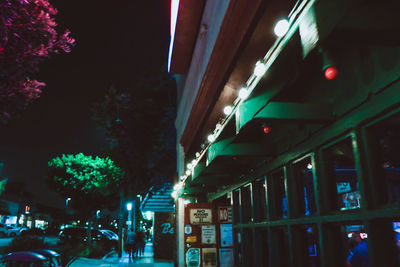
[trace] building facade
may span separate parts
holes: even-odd
[[[400,233],[400,24],[397,19],[400,2],[395,0],[298,0],[229,0],[179,0],[171,3],[171,38],[169,71],[176,75],[178,85],[177,146],[179,180],[173,193],[176,199],[178,266],[347,266],[400,266]],[[203,247],[197,238],[188,238],[194,229],[187,209],[197,208],[217,213],[226,206],[232,209],[232,262],[225,258],[227,249],[221,245],[222,228],[216,215],[206,222],[192,221],[202,226],[200,235],[204,235],[211,224],[216,224],[215,243]],[[208,261],[202,253],[215,248],[215,260]]]

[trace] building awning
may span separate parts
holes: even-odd
[[[175,210],[174,201],[171,196],[173,188],[171,183],[166,183],[160,188],[156,190],[153,186],[148,192],[141,203],[140,210],[143,212],[149,211],[154,212],[174,212]]]

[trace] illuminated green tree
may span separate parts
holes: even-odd
[[[109,157],[105,158],[86,156],[81,153],[74,155],[64,155],[51,159],[48,163],[48,181],[49,187],[53,189],[65,198],[71,198],[70,203],[74,209],[83,214],[90,215],[97,209],[118,207],[118,197],[119,187],[124,177],[124,173]]]

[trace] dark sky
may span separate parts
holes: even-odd
[[[104,134],[96,128],[91,118],[91,106],[94,101],[100,101],[111,84],[119,88],[131,88],[135,82],[132,78],[135,74],[144,70],[152,70],[157,71],[166,65],[169,41],[169,0],[49,0],[59,11],[55,18],[58,23],[60,31],[66,28],[71,30],[71,36],[76,39],[76,45],[69,54],[54,55],[51,59],[41,64],[41,69],[35,78],[46,83],[41,98],[37,100],[19,117],[13,119],[7,126],[0,126],[0,162],[5,163],[0,176],[6,176],[12,181],[24,180],[27,190],[34,194],[35,200],[60,207],[64,203],[55,193],[48,190],[44,183],[47,161],[54,157],[64,154],[84,152],[84,154],[95,155],[99,154],[106,144]]]

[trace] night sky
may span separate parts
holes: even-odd
[[[131,88],[134,83],[132,76],[144,70],[159,70],[166,65],[168,52],[169,38],[169,0],[107,0],[49,0],[59,11],[55,18],[59,25],[59,33],[66,28],[71,29],[71,36],[76,39],[76,44],[71,53],[55,55],[41,65],[40,71],[34,78],[47,84],[40,98],[33,103],[20,117],[12,119],[8,125],[0,127],[0,162],[5,163],[0,176],[6,177],[11,181],[26,181],[25,185],[27,190],[33,193],[35,201],[61,207],[65,202],[54,193],[48,190],[44,182],[48,160],[61,154],[80,153],[91,155],[98,155],[106,145],[104,133],[97,129],[91,118],[91,107],[94,102],[102,99],[107,89],[112,85],[118,88]]]

